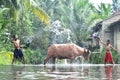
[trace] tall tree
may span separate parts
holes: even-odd
[[[102,4],[98,5],[98,8],[95,7],[92,9],[94,13],[92,13],[94,14],[90,16],[89,21],[92,26],[101,21],[109,17],[112,13],[112,8],[111,4],[107,4],[101,3]]]
[[[74,40],[79,42],[79,40],[85,40],[86,36],[88,36],[88,33],[87,32],[85,33],[83,32],[87,31],[88,27],[89,26],[88,21],[90,19],[88,19],[92,12],[92,5],[88,3],[90,2],[87,0],[43,0],[45,1],[41,0],[41,6],[43,6],[45,10],[47,10],[49,15],[51,16],[51,21],[60,20],[60,23],[61,21],[63,27],[65,28],[69,28],[72,32]]]

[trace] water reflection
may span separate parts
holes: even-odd
[[[53,78],[63,80],[61,79],[70,80],[76,80],[83,79],[87,79],[89,74],[89,70],[90,70],[88,66],[82,66],[76,65],[72,65],[66,64],[68,65],[56,65],[58,66],[53,65],[50,67],[51,66],[44,67],[45,70],[49,70],[45,72],[48,72],[44,75],[47,76],[52,77]]]
[[[105,65],[105,70],[106,78],[109,80],[113,80],[113,71],[114,67],[113,69],[114,65],[107,65],[106,67]]]
[[[23,73],[22,74],[23,70],[24,72],[25,66],[14,66],[12,65],[13,77],[14,80],[17,80],[17,78],[20,78]]]
[[[48,64],[48,66],[47,64],[45,68],[44,65],[28,65],[24,66],[19,65],[11,66],[13,65],[7,66],[0,66],[0,80],[120,80],[120,65],[106,65],[106,66],[103,64],[58,64],[54,65]]]

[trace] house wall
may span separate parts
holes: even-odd
[[[116,25],[116,27],[114,33],[115,34],[114,39],[114,45],[118,50],[119,53],[120,51],[120,25]]]
[[[120,52],[120,25],[119,24],[115,24],[105,29],[102,29],[101,33],[101,37],[104,42],[107,42],[105,41],[109,39],[110,40],[112,45],[113,45],[114,48],[118,49],[119,54]],[[103,45],[101,48],[103,49]],[[105,26],[104,24],[103,26]]]
[[[107,40],[110,40],[111,43],[114,47],[114,28],[112,28],[112,29],[107,26],[108,25],[103,24],[103,27],[103,29],[102,29],[100,33],[101,38],[105,44]],[[102,51],[104,47],[101,43],[100,46],[100,51]],[[108,27],[106,28],[104,28],[104,27]]]
[[[118,22],[118,25],[117,23],[115,27],[114,25],[114,32],[115,36],[114,37],[114,45],[117,50],[119,55],[120,55],[120,22]],[[118,64],[120,64],[120,57],[118,57]]]
[[[106,29],[102,31],[102,35],[101,36],[103,41],[106,42],[108,40],[110,40],[111,44],[114,45],[114,29],[106,28]]]
[[[113,32],[115,31],[108,28],[103,32],[105,32],[104,36],[105,35],[104,39],[105,37],[105,41],[110,40],[110,41],[113,46],[114,42],[114,38],[113,40],[114,33]]]

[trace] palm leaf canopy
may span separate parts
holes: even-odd
[[[39,18],[45,25],[49,26],[50,24],[50,18],[46,12],[41,8],[37,5],[35,1],[31,0],[28,2],[28,0],[25,0],[25,3],[30,10],[32,10],[35,15],[39,17]]]

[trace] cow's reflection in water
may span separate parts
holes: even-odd
[[[89,72],[89,67],[85,66],[74,66],[74,64],[70,64],[72,65],[67,66],[69,65],[64,65],[60,66],[56,65],[58,66],[54,65],[53,65],[50,67],[48,66],[44,68],[46,70],[47,74],[50,74],[47,76],[52,75],[55,77],[56,75],[56,78],[63,78],[69,80],[79,79],[84,78],[88,78]]]

